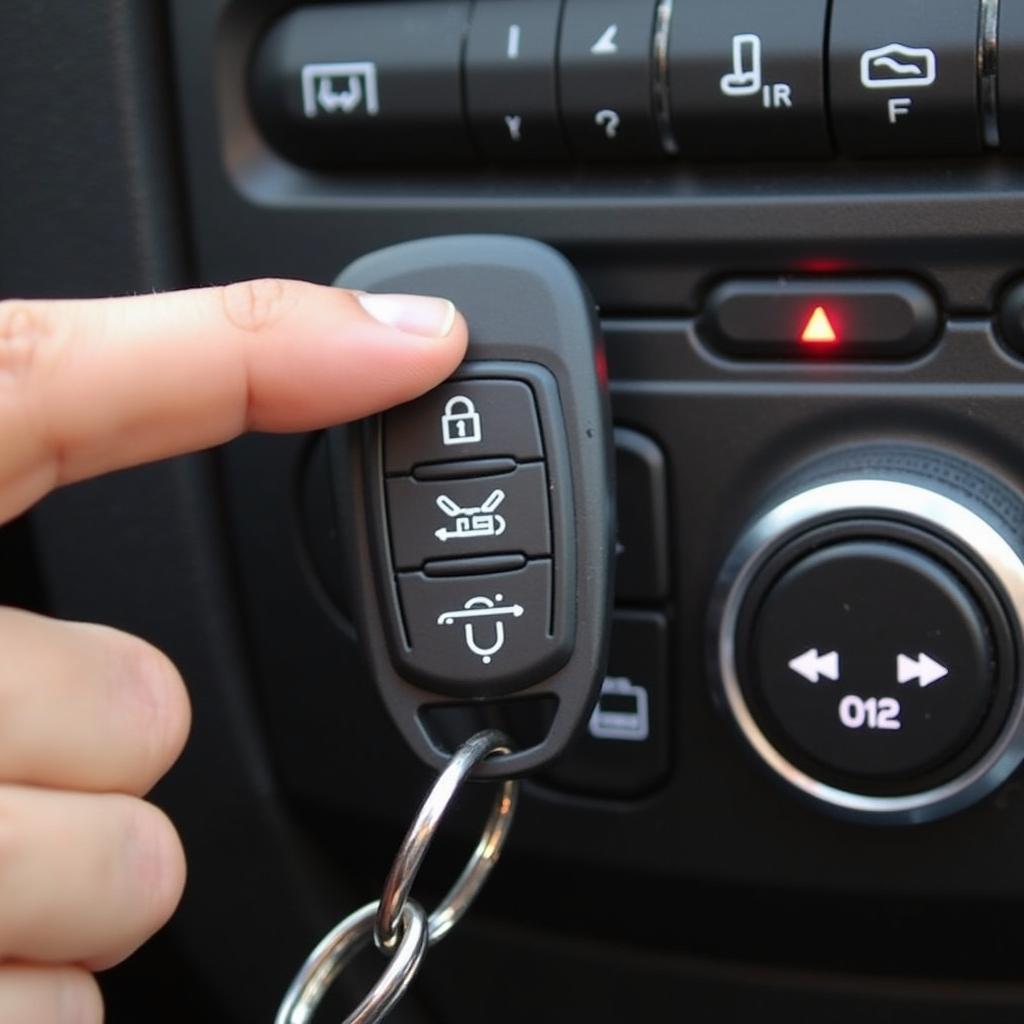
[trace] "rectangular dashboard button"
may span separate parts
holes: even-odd
[[[772,278],[735,280],[722,283],[712,291],[699,322],[700,337],[726,355],[753,358],[823,358],[830,359],[907,357],[923,350],[935,339],[940,317],[934,297],[920,284],[900,279]]]
[[[856,156],[949,155],[977,153],[982,148],[978,96],[979,0],[834,0],[830,37],[830,98],[834,130],[840,151]]]
[[[619,611],[614,616],[610,646],[608,674],[587,725],[564,756],[556,762],[545,779],[555,789],[607,798],[635,798],[651,791],[668,776],[672,730],[668,668],[668,623],[661,613]]]
[[[828,156],[831,150],[825,105],[824,43],[828,0],[688,0],[674,6],[669,45],[672,123],[681,154],[690,157],[764,157],[801,158]]]
[[[300,164],[319,167],[360,162],[467,159],[474,154],[463,115],[461,53],[470,7],[465,1],[431,0],[422,3],[394,2],[354,3],[301,6],[288,12],[268,29],[253,55],[250,77],[252,108],[266,137],[279,151]]]
[[[653,51],[656,5],[654,0],[567,0],[562,17],[559,51],[559,76],[561,112],[574,154],[584,159],[635,158],[663,156],[652,103]]]
[[[505,161],[563,158],[567,155],[557,109],[556,53],[562,0],[489,0],[474,5],[465,48],[464,79],[467,109],[472,132],[484,156]]]

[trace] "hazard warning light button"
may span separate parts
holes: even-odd
[[[899,279],[796,278],[742,279],[723,282],[712,290],[698,325],[703,340],[725,355],[744,358],[826,359],[830,360],[906,358],[918,354],[934,342],[939,328],[939,311],[933,295],[917,282]]]

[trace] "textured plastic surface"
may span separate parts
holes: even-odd
[[[338,285],[365,290],[439,294],[452,298],[466,317],[470,328],[470,350],[455,380],[520,379],[530,384],[538,403],[551,509],[552,547],[550,628],[540,634],[538,576],[528,568],[509,575],[508,600],[496,594],[502,578],[495,576],[486,595],[473,580],[400,578],[395,595],[382,496],[383,464],[379,417],[359,431],[334,433],[331,438],[338,504],[347,511],[357,613],[366,657],[394,720],[415,752],[433,767],[444,763],[447,755],[425,728],[420,709],[447,696],[498,697],[514,691],[527,698],[555,694],[559,708],[543,743],[507,756],[499,771],[519,773],[536,769],[560,754],[588,711],[604,669],[611,596],[613,540],[611,433],[593,303],[570,265],[554,251],[534,241],[500,236],[455,236],[408,243],[365,256],[339,276]],[[455,618],[476,614],[485,598],[490,612],[509,610],[508,635],[491,633],[481,641],[468,617],[464,645]],[[447,437],[446,415],[474,415],[465,403],[453,414],[450,397],[438,419]],[[451,594],[425,614],[427,595]],[[495,773],[495,761],[480,766],[481,778]],[[483,443],[487,425],[475,424]],[[396,629],[404,611],[406,634]],[[482,657],[466,663],[467,650]],[[450,445],[452,457],[466,446]]]

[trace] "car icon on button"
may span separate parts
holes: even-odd
[[[869,89],[916,88],[930,86],[935,82],[937,73],[936,55],[932,49],[909,47],[895,42],[878,48],[865,51],[860,57],[860,74],[862,86]]]

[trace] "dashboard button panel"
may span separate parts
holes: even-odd
[[[689,158],[822,158],[833,154],[892,157],[962,155],[1000,146],[1000,119],[1009,150],[1020,149],[1020,15],[1013,0],[1004,0],[1005,18],[979,0],[742,0],[730,3],[701,0],[666,5],[650,0],[484,0],[475,2],[384,0],[380,2],[307,6],[286,13],[257,44],[249,88],[254,110],[269,142],[297,163],[336,167],[353,161],[460,160],[474,156],[497,161],[643,159],[674,154]]]

